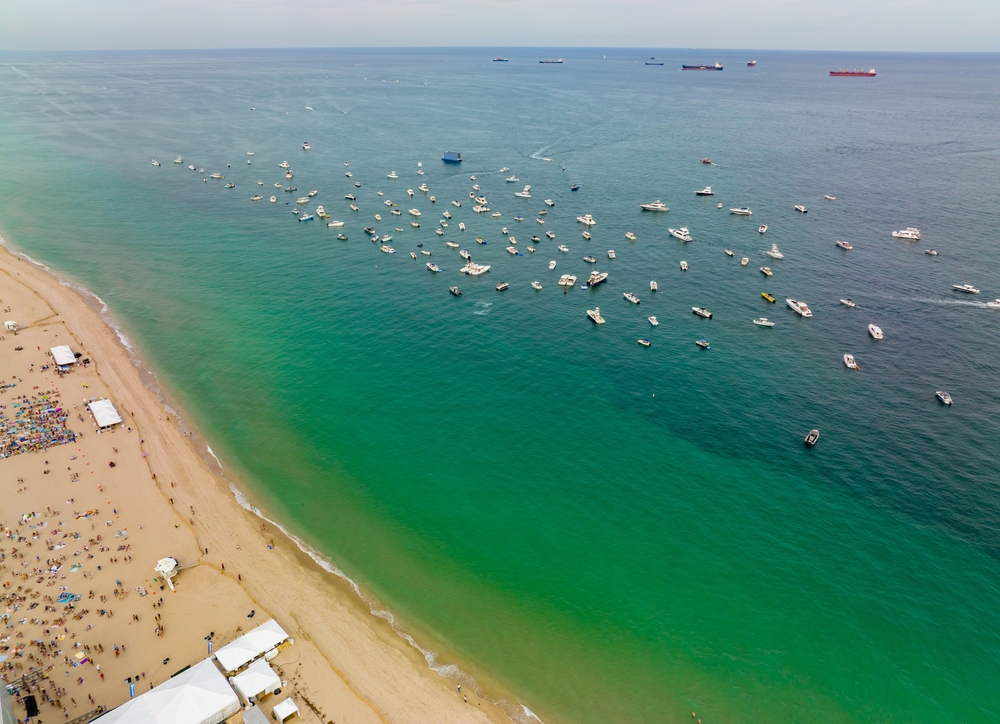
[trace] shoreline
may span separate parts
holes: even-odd
[[[382,722],[419,722],[446,717],[450,722],[540,722],[527,707],[515,701],[498,700],[485,693],[477,680],[455,664],[439,664],[436,652],[422,646],[375,596],[365,591],[328,557],[299,538],[280,522],[253,505],[249,496],[236,480],[228,478],[225,466],[178,408],[112,314],[106,302],[87,288],[62,277],[50,267],[12,246],[8,237],[0,235],[0,268],[46,302],[92,359],[119,410],[127,411],[143,438],[143,457],[150,481],[168,514],[189,505],[200,510],[197,522],[182,520],[187,534],[197,541],[198,566],[211,566],[234,581],[216,551],[233,551],[234,542],[267,536],[274,542],[273,551],[252,553],[236,543],[236,555],[225,554],[226,560],[239,562],[240,586],[254,604],[267,609],[293,636],[297,635],[315,647],[318,657],[301,673],[306,682],[326,691],[319,706],[342,717],[345,706],[363,718]],[[155,473],[173,482],[169,499]],[[464,701],[452,684],[461,684],[474,700]],[[280,531],[258,531],[262,521]],[[213,555],[201,555],[201,551],[212,549]]]

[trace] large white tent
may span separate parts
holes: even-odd
[[[222,668],[229,676],[250,662],[270,651],[289,639],[288,635],[275,620],[271,619],[215,652],[215,656]]]
[[[77,359],[71,348],[67,345],[61,345],[50,348],[50,351],[56,364],[62,366],[76,363]]]
[[[263,694],[275,693],[281,689],[281,679],[264,659],[258,659],[252,663],[242,672],[231,679],[231,683],[236,691],[248,702]]]
[[[88,406],[99,428],[103,428],[122,423],[122,419],[111,401],[106,399],[101,399],[89,403]]]
[[[129,701],[99,718],[100,724],[220,724],[242,708],[238,697],[210,659],[206,659],[151,690]]]

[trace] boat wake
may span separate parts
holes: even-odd
[[[889,295],[877,295],[873,295],[874,296],[895,301],[907,301],[948,306],[950,305],[961,306],[967,306],[986,309],[989,308],[985,302],[959,299],[930,298],[916,297],[904,297]]]
[[[529,156],[529,158],[550,162],[554,159],[547,157],[541,156],[541,154],[548,150],[549,146],[545,146],[536,151]]]
[[[492,302],[476,302],[475,307],[473,314],[481,316],[484,316],[488,314],[492,306]]]

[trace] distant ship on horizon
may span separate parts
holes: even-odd
[[[682,70],[714,71],[721,71],[725,68],[719,63],[717,62],[713,65],[702,64],[694,65],[682,65]]]
[[[864,68],[860,70],[856,69],[851,70],[839,69],[835,71],[830,71],[829,75],[837,77],[872,77],[876,76],[876,72],[874,68],[865,70]]]
[[[509,62],[508,58],[504,57],[497,57],[493,59],[493,62]]]
[[[660,60],[656,60],[655,57],[650,57],[649,60],[645,61],[645,65],[650,66],[663,66],[665,61]]]
[[[542,64],[563,64],[563,59],[559,58],[557,59],[546,59],[538,61]]]

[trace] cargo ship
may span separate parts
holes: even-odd
[[[650,66],[663,66],[665,61],[660,60],[656,60],[655,57],[650,57],[650,60],[645,61],[645,65]]]
[[[563,59],[559,58],[557,59],[547,59],[538,61],[543,64],[563,64]]]
[[[876,76],[876,72],[874,68],[865,70],[864,68],[860,70],[856,69],[851,70],[839,69],[835,71],[830,71],[829,75],[839,77],[872,77]]]
[[[682,70],[718,71],[724,70],[724,66],[717,62],[713,65],[700,64],[698,65],[682,65]]]
[[[505,57],[497,57],[493,59],[493,62],[509,62],[509,59]]]
[[[460,152],[454,152],[446,151],[442,157],[442,161],[449,163],[460,163],[462,160]]]

